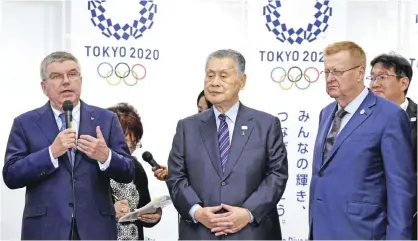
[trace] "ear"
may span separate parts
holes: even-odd
[[[40,85],[41,83],[41,87],[43,91],[43,93],[47,96],[48,96],[47,93],[46,85],[45,81],[41,81]]]
[[[359,75],[358,82],[363,81],[364,81],[365,75],[365,67],[362,65],[363,66],[359,67],[359,73],[358,71]]]
[[[401,89],[403,91],[405,91],[409,86],[409,84],[410,82],[408,77],[403,77],[400,79]]]
[[[245,86],[247,78],[246,74],[242,74],[240,78],[240,90],[243,90]]]

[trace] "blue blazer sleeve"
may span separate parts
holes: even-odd
[[[412,152],[412,145],[410,135],[410,125],[408,117],[404,110],[400,109],[397,113],[389,119],[382,138],[381,149],[386,177],[387,189],[387,216],[388,222],[386,232],[386,239],[411,239],[412,227],[412,219],[414,203],[414,198],[416,191],[416,185],[417,181],[414,174]]]
[[[267,136],[268,165],[266,172],[266,176],[256,191],[251,194],[241,207],[247,208],[253,216],[255,222],[260,223],[263,219],[272,209],[276,208],[277,204],[280,200],[284,192],[288,178],[288,166],[287,153],[283,139],[283,135],[281,129],[281,125],[279,120],[276,116],[272,122],[272,124]]]
[[[112,113],[112,121],[109,139],[107,144],[111,151],[110,155],[112,155],[109,167],[106,169],[106,173],[113,179],[118,182],[123,183],[129,183],[133,181],[134,177],[134,165],[132,157],[129,153],[128,147],[119,121],[116,114]]]
[[[15,118],[11,130],[6,148],[5,161],[3,168],[3,178],[7,188],[14,189],[25,187],[34,184],[52,173],[56,170],[51,161],[48,148],[47,147],[36,152],[31,153],[28,147],[26,134],[19,118]]]
[[[190,217],[189,212],[193,205],[201,203],[201,201],[189,183],[188,178],[187,169],[184,158],[185,154],[184,141],[184,137],[182,121],[180,120],[177,125],[176,132],[173,141],[172,149],[169,155],[168,164],[168,174],[167,178],[166,183],[168,187],[173,204],[179,212],[181,216],[186,217]]]

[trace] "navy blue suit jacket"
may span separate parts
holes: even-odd
[[[59,167],[55,168],[52,164],[48,148],[53,143],[59,131],[49,102],[42,107],[23,114],[14,119],[7,146],[3,171],[4,182],[10,189],[14,189],[26,187],[26,195],[22,226],[22,239],[68,239],[70,234],[73,206],[75,206],[75,216],[79,235],[81,239],[117,239],[117,232],[115,215],[109,183],[111,177],[119,182],[127,183],[132,182],[134,166],[117,116],[112,112],[96,107],[90,106],[81,101],[79,135],[87,134],[96,137],[96,126],[100,126],[102,132],[108,146],[112,151],[110,165],[106,171],[101,171],[97,161],[91,159],[81,152],[76,151],[74,169],[74,199],[73,194],[70,162],[66,153],[59,157]]]
[[[333,120],[334,115],[337,108],[337,103],[333,102],[321,111],[319,127],[314,150],[313,165],[313,171],[310,188],[310,203],[309,220],[313,239],[335,240],[340,239],[352,240],[361,239],[410,239],[416,180],[414,174],[409,120],[406,112],[397,105],[389,101],[374,95],[370,90],[368,95],[336,138],[335,143],[328,155],[327,159],[323,161],[323,153],[325,140]]]

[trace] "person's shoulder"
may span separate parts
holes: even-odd
[[[18,119],[21,122],[33,121],[41,115],[46,111],[48,110],[48,103],[40,107],[30,110],[19,115],[14,119]]]
[[[260,110],[246,106],[242,104],[241,104],[240,108],[238,111],[238,116],[241,116],[245,118],[252,118],[257,121],[260,122],[267,123],[265,124],[270,123],[278,119],[278,117],[265,111]]]
[[[88,111],[93,112],[97,115],[102,117],[102,116],[110,118],[114,116],[116,116],[117,115],[113,112],[104,108],[98,107],[99,106],[90,105],[84,102],[82,102],[81,108],[83,108],[87,110]]]
[[[379,109],[379,113],[389,116],[400,112],[401,113],[405,112],[401,107],[401,106],[396,103],[384,98],[379,96],[375,96],[376,98],[376,107]]]

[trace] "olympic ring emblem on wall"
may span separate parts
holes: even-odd
[[[308,23],[306,28],[301,28],[301,27],[296,30],[292,27],[287,26],[280,18],[279,8],[280,8],[282,4],[280,0],[269,0],[269,4],[263,7],[263,14],[266,19],[266,26],[268,31],[273,33],[279,41],[283,42],[288,42],[291,44],[296,43],[300,44],[306,40],[309,42],[315,41],[320,33],[325,32],[329,26],[328,23],[329,18],[332,16],[332,7],[329,6],[329,0],[316,0],[316,4],[313,6],[316,10],[313,21]]]
[[[115,65],[115,67],[111,64],[107,62],[102,62],[102,63],[98,65],[97,70],[98,75],[102,78],[105,79],[107,83],[111,86],[115,86],[119,85],[122,80],[126,85],[131,86],[135,86],[138,82],[146,77],[147,71],[144,65],[140,64],[139,63],[135,64],[131,67],[126,63],[125,62],[121,62]],[[113,75],[120,79],[116,82],[111,82],[110,79]],[[136,71],[135,68],[140,68],[141,68],[143,72],[141,76],[138,73],[138,69]],[[134,80],[132,82],[128,82],[126,79],[130,76],[132,76]],[[126,66],[125,70],[120,70],[117,68],[121,68],[121,66]],[[104,66],[108,66],[107,71]]]
[[[314,67],[309,67],[304,70],[297,66],[293,66],[286,71],[283,67],[277,67],[273,68],[270,74],[272,81],[279,84],[280,88],[284,90],[290,90],[294,85],[300,90],[305,90],[309,88],[311,84],[317,82],[321,75],[320,71]],[[286,79],[290,82],[290,85],[286,87],[283,84]],[[306,84],[303,85],[299,83],[302,79]]]
[[[101,31],[103,35],[109,38],[113,37],[118,40],[122,39],[126,40],[132,37],[136,39],[142,37],[144,32],[152,27],[154,23],[154,17],[157,12],[157,5],[153,3],[153,0],[139,0],[139,6],[138,17],[132,21],[132,24],[127,24],[129,23],[122,24],[114,22],[111,18],[105,16],[106,9],[103,5],[108,0],[89,0],[88,3],[88,9],[91,14],[91,21],[95,27],[98,27]]]

